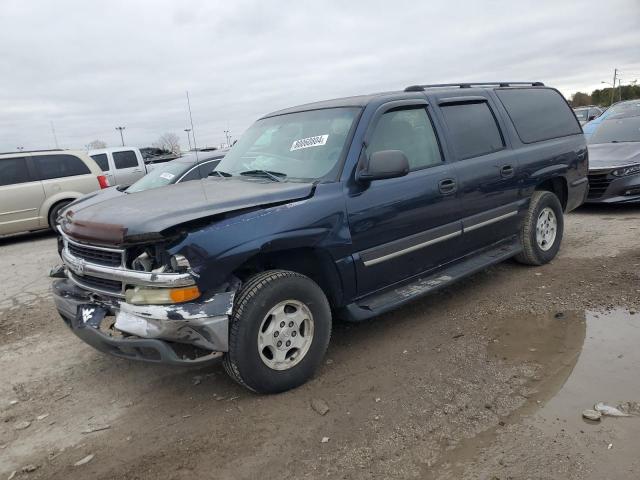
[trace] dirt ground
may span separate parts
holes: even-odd
[[[602,401],[640,415],[640,348],[640,212],[640,208],[583,208],[566,216],[565,238],[559,257],[549,265],[533,269],[509,261],[480,273],[456,285],[375,320],[360,324],[336,323],[326,362],[312,381],[297,390],[274,396],[257,396],[228,380],[221,366],[205,369],[189,369],[136,363],[99,354],[70,333],[54,311],[46,273],[58,262],[54,236],[45,232],[0,240],[0,466],[0,479],[157,479],[214,478],[218,479],[291,478],[375,479],[640,479],[640,416],[619,418],[605,417],[599,423],[583,420],[580,412]],[[330,411],[321,416],[310,405],[317,398],[327,403]]]

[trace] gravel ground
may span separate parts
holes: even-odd
[[[640,417],[604,418],[598,423],[582,420],[581,411],[602,400],[640,414],[640,386],[637,380],[640,356],[636,349],[640,334],[640,214],[639,208],[583,208],[567,216],[565,238],[559,257],[549,265],[533,268],[506,261],[458,284],[365,324],[336,323],[326,363],[312,381],[297,390],[274,396],[255,396],[228,380],[221,367],[190,369],[136,363],[105,356],[85,345],[69,332],[55,313],[46,274],[58,261],[53,234],[43,233],[0,239],[0,283],[4,289],[0,309],[0,478],[42,478],[87,479],[277,478],[564,479],[640,478],[637,438],[640,433]],[[325,402],[329,410],[322,416],[311,405]]]

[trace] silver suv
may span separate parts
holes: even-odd
[[[85,194],[109,186],[108,182],[101,169],[85,152],[65,150],[52,150],[48,151],[20,152],[0,154],[0,235],[55,227],[55,221],[60,211],[69,203]]]

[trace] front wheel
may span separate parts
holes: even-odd
[[[276,393],[294,388],[304,383],[312,376],[324,357],[331,334],[331,311],[326,296],[320,287],[308,277],[294,272],[282,270],[272,270],[257,274],[249,279],[237,294],[229,328],[229,350],[224,359],[225,370],[235,381],[252,390],[261,393]]]
[[[563,211],[560,202],[554,193],[547,191],[535,191],[532,196],[528,210],[520,230],[520,237],[523,251],[516,256],[516,260],[522,263],[530,265],[539,265],[546,264],[554,258],[559,250],[563,234]]]

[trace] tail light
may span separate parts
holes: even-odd
[[[106,176],[102,175],[97,176],[100,188],[103,189],[107,188],[110,186]]]

